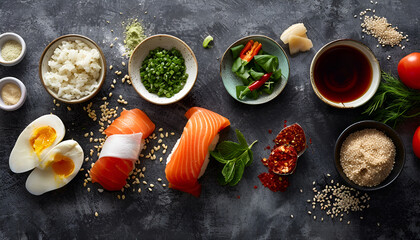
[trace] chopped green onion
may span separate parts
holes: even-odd
[[[188,77],[184,60],[181,53],[175,48],[168,50],[161,48],[157,48],[150,51],[148,55],[143,62],[140,71],[141,80],[146,89],[151,93],[155,93],[160,97],[167,97],[169,98],[180,91],[184,86]]]
[[[204,48],[208,48],[209,46],[209,44],[212,40],[213,42],[213,37],[209,35],[209,36],[206,37],[203,42],[203,46]]]

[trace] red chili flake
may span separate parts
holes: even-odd
[[[262,158],[264,159],[261,159],[261,163],[262,162],[264,166],[268,167],[268,160],[266,158]]]
[[[287,144],[293,145],[298,154],[302,152],[306,147],[306,138],[303,130],[300,125],[296,124],[294,124],[290,126],[285,128],[279,133],[274,141],[276,145],[276,147]]]
[[[268,188],[272,191],[275,192],[279,191],[283,192],[286,191],[287,188],[289,184],[288,178],[284,176],[280,176],[272,173],[263,173],[258,176],[258,177],[263,185]]]
[[[240,196],[238,194],[237,199],[240,199]]]
[[[269,134],[272,134],[272,130],[270,128],[268,131]]]
[[[254,189],[257,189],[258,188],[255,184],[254,187]]]
[[[266,147],[267,151],[268,150],[272,148],[269,146]]]
[[[296,166],[297,160],[297,153],[293,146],[289,145],[282,145],[272,150],[272,151],[267,161],[269,170],[270,171],[276,174],[288,174],[293,172]]]
[[[309,141],[311,145],[312,143],[312,139],[310,137]]]
[[[287,126],[287,120],[284,120],[284,128],[288,127]]]

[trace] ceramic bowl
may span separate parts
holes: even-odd
[[[0,96],[0,109],[2,109],[6,111],[13,111],[19,109],[24,103],[26,99],[27,95],[26,87],[25,86],[21,81],[16,78],[12,77],[7,77],[0,79],[0,92],[1,90],[5,84],[10,83],[16,84],[20,89],[21,95],[21,96],[18,102],[14,105],[7,105],[4,103],[2,98]]]
[[[405,160],[405,151],[403,143],[400,137],[397,132],[387,125],[379,122],[370,120],[366,120],[355,123],[346,128],[340,135],[337,140],[335,145],[334,158],[335,167],[339,174],[346,183],[350,186],[356,189],[364,191],[371,191],[381,189],[387,186],[393,182],[397,178],[401,172],[404,166]],[[386,179],[378,185],[373,187],[369,187],[361,186],[356,184],[347,177],[343,171],[340,161],[340,155],[341,147],[346,138],[352,133],[365,129],[376,129],[386,134],[393,142],[396,148],[395,162],[392,170]]]
[[[39,75],[42,83],[44,87],[51,96],[60,101],[69,104],[73,104],[85,102],[89,100],[95,96],[100,90],[105,81],[106,73],[106,62],[105,57],[102,51],[98,45],[92,40],[87,37],[81,35],[71,34],[69,35],[65,35],[58,38],[52,41],[44,50],[40,59],[39,66]],[[98,86],[88,95],[78,99],[74,99],[70,100],[59,97],[56,92],[49,88],[45,85],[43,77],[45,73],[49,71],[48,62],[53,54],[55,49],[60,45],[62,41],[74,41],[79,40],[87,44],[90,48],[99,50],[100,56],[100,62],[101,68],[99,77],[98,82]]]
[[[8,32],[0,35],[0,50],[1,50],[4,44],[10,40],[18,42],[21,45],[22,49],[20,55],[15,59],[11,61],[7,61],[0,55],[0,65],[7,66],[13,66],[19,63],[24,57],[26,53],[26,44],[22,37],[15,33],[9,32]]]
[[[313,59],[310,68],[310,74],[311,84],[314,91],[319,98],[324,102],[331,106],[338,108],[354,108],[362,105],[368,101],[373,97],[377,90],[379,86],[381,79],[381,72],[379,62],[376,58],[371,50],[365,45],[360,42],[354,40],[348,39],[342,39],[328,43],[321,48],[316,54]],[[338,46],[349,46],[354,48],[360,51],[368,60],[371,66],[372,70],[372,80],[370,85],[368,89],[362,96],[355,100],[348,102],[343,103],[337,102],[332,101],[322,95],[315,84],[314,73],[315,66],[317,62],[321,55],[331,48]]]
[[[158,105],[165,105],[174,103],[182,99],[190,92],[196,81],[198,73],[198,66],[196,58],[192,50],[185,42],[178,38],[170,35],[161,34],[150,37],[142,41],[134,50],[130,57],[128,68],[129,75],[133,86],[139,95],[145,100]],[[188,78],[182,90],[170,98],[164,97],[159,97],[157,94],[151,93],[144,87],[140,74],[140,70],[143,61],[147,56],[151,50],[158,48],[159,47],[169,50],[174,48],[180,51],[185,61],[186,69],[186,73],[188,74]]]
[[[247,104],[253,105],[262,104],[268,102],[272,100],[276,97],[282,92],[286,85],[289,77],[290,71],[289,61],[287,56],[285,52],[281,46],[275,41],[267,36],[261,35],[251,35],[246,37],[245,37],[238,40],[228,47],[224,53],[221,59],[220,66],[220,74],[225,88],[230,95],[235,99],[240,102]],[[236,86],[243,85],[242,80],[231,71],[234,60],[232,54],[230,50],[231,48],[241,44],[245,45],[250,40],[259,41],[262,45],[262,50],[267,53],[271,55],[277,56],[279,61],[279,68],[281,69],[283,77],[280,82],[277,82],[272,93],[268,95],[269,94],[263,94],[257,99],[248,99],[248,98],[241,100],[236,97]]]

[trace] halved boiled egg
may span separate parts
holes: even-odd
[[[40,195],[46,192],[60,188],[64,186],[72,180],[78,173],[82,165],[84,156],[83,151],[79,144],[73,140],[67,140],[58,144],[45,155],[39,166],[32,171],[26,182],[26,188],[31,194]]]
[[[65,126],[59,117],[52,114],[39,117],[26,127],[19,136],[9,157],[9,166],[12,171],[16,173],[20,173],[28,171],[38,166],[45,155],[58,143],[62,140],[65,134]]]

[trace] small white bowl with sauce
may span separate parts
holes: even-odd
[[[0,79],[0,109],[7,111],[12,111],[16,110],[22,106],[26,99],[27,95],[26,87],[25,86],[21,81],[16,78],[12,77],[7,77]],[[20,96],[13,94],[17,88],[19,93],[20,91]]]
[[[331,106],[338,108],[355,108],[360,106],[369,101],[375,94],[379,86],[381,79],[381,72],[379,62],[376,58],[371,50],[365,45],[357,41],[349,39],[341,39],[329,43],[324,46],[317,52],[312,61],[310,69],[310,74],[311,84],[316,95],[324,102]]]
[[[15,33],[9,32],[0,35],[0,65],[7,66],[13,66],[19,63],[24,57],[26,53],[26,44],[22,37]],[[5,59],[4,53],[5,55],[6,53],[4,52],[8,50],[3,47],[7,48],[6,44],[10,43],[9,44],[9,48],[11,42],[16,42],[20,45],[21,49],[20,54],[16,57],[12,59]]]

